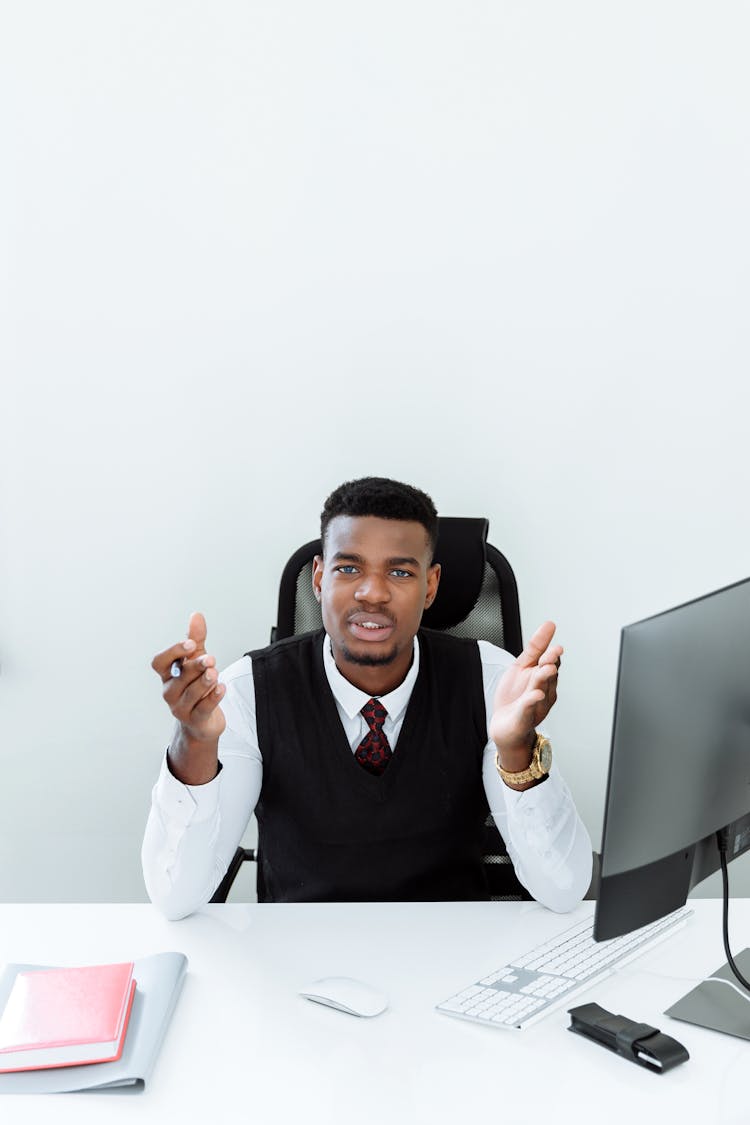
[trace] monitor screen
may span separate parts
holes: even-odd
[[[730,828],[728,859],[750,848],[750,583],[748,579],[622,629],[620,656],[602,844],[601,875],[593,936],[600,941],[636,929],[683,905],[691,888],[719,867],[716,831]]]

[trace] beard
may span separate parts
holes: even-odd
[[[375,667],[380,666],[386,666],[392,663],[397,658],[399,650],[397,644],[388,652],[378,655],[367,652],[359,653],[354,652],[345,645],[342,645],[341,652],[344,660],[355,665]]]

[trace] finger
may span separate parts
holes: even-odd
[[[524,731],[536,726],[547,713],[543,706],[547,700],[544,692],[540,687],[527,691],[517,699],[512,711],[513,717],[512,725],[515,730]]]
[[[151,662],[151,666],[160,676],[163,682],[167,682],[171,677],[170,668],[175,661],[184,661],[186,657],[195,651],[196,643],[189,637],[187,640],[178,643],[156,655]]]
[[[176,681],[164,690],[164,695],[170,703],[172,712],[177,719],[182,722],[188,722],[194,707],[215,690],[218,680],[218,674],[214,668],[209,668],[204,671],[187,686],[183,686],[181,679]],[[179,693],[173,703],[168,699],[169,693],[175,689]]]
[[[558,669],[555,663],[550,664],[539,665],[530,672],[527,685],[527,690],[539,689],[547,693],[551,684],[556,684],[558,673]]]
[[[188,630],[188,638],[193,640],[196,645],[195,654],[200,655],[206,651],[205,645],[207,634],[206,620],[203,614],[199,612],[195,612],[190,615]]]
[[[211,691],[200,700],[193,708],[191,714],[194,717],[199,717],[204,719],[213,712],[220,702],[226,690],[225,684],[217,683]]]
[[[552,698],[540,687],[524,694],[518,702],[523,708],[523,718],[519,724],[520,728],[525,724],[536,728],[546,718],[555,702],[556,697]]]
[[[547,621],[538,628],[527,643],[524,649],[517,659],[516,664],[522,667],[531,667],[537,664],[542,656],[549,647],[555,632],[556,625],[551,621]]]
[[[536,725],[544,719],[556,701],[557,697],[557,670],[555,665],[545,665],[534,670],[529,679],[526,691],[519,699],[519,703],[526,708],[533,705],[533,724]]]
[[[538,661],[539,665],[554,664],[559,668],[561,663],[561,658],[564,650],[563,650],[562,646],[557,645],[555,646],[550,646],[542,655]]]
[[[173,675],[167,678],[162,693],[163,697],[172,708],[178,703],[182,694],[194,683],[200,679],[209,668],[215,668],[215,656],[206,654],[196,659],[187,660],[181,664],[178,677]],[[218,676],[214,675],[211,680],[206,682],[215,682]]]

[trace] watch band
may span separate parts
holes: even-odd
[[[615,1015],[594,1002],[568,1010],[572,1020],[568,1030],[595,1041],[635,1063],[658,1073],[663,1073],[689,1059],[689,1053],[681,1043],[650,1025],[636,1022],[621,1015]]]
[[[532,754],[529,766],[524,771],[514,772],[505,770],[500,764],[499,751],[496,749],[495,760],[496,768],[501,778],[506,784],[515,785],[523,784],[546,777],[548,773],[548,769],[543,768],[540,763],[540,751],[544,744],[549,745],[549,740],[537,732],[534,744],[532,748]]]

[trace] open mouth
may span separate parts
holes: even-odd
[[[358,613],[348,620],[348,626],[350,633],[358,639],[370,642],[382,641],[388,638],[396,627],[393,621],[381,614],[369,615],[362,613]]]

